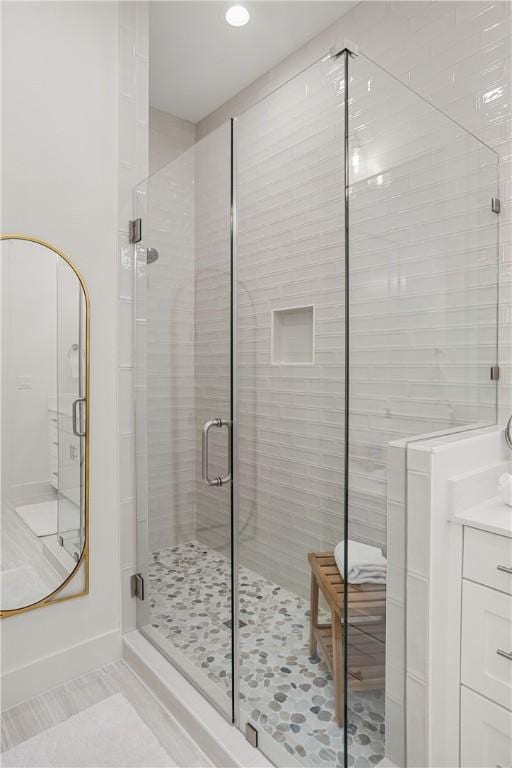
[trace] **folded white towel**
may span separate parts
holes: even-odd
[[[349,541],[348,546],[348,582],[354,584],[371,583],[382,584],[386,584],[386,577],[387,561],[380,548],[353,541]],[[341,575],[344,579],[344,540],[336,545],[334,552],[335,560]]]

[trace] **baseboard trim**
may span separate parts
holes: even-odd
[[[1,676],[1,709],[4,710],[109,663],[122,658],[122,638],[119,629],[93,638],[83,643],[77,644],[57,653],[42,658],[28,665],[20,667]]]
[[[259,750],[253,748],[239,731],[229,723],[225,719],[138,631],[133,631],[123,636],[123,654],[126,661],[147,685],[155,696],[189,734],[193,735],[194,740],[209,759],[217,766],[224,768],[272,768],[272,765]]]

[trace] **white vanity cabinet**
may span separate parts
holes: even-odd
[[[462,594],[461,659],[461,722],[460,763],[463,768],[512,768],[512,538],[464,526],[464,544]]]

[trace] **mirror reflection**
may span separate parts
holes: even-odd
[[[28,240],[4,239],[1,243],[0,279],[1,367],[1,522],[0,604],[1,611],[19,610],[42,600],[58,590],[76,568],[85,545],[85,485],[86,301],[78,276],[68,262],[48,247]]]

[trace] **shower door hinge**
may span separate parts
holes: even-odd
[[[141,241],[142,237],[142,225],[141,218],[137,218],[137,219],[129,221],[129,243],[137,243]]]
[[[491,208],[493,213],[499,214],[501,211],[501,203],[500,198],[494,196],[491,200]]]
[[[138,573],[131,576],[131,594],[136,597],[142,601],[144,600],[144,580],[141,574]]]
[[[245,728],[245,736],[247,740],[253,747],[258,748],[258,732],[256,728],[251,724],[247,721]]]
[[[498,381],[500,377],[500,367],[497,365],[495,365],[490,367],[490,379],[493,381]]]

